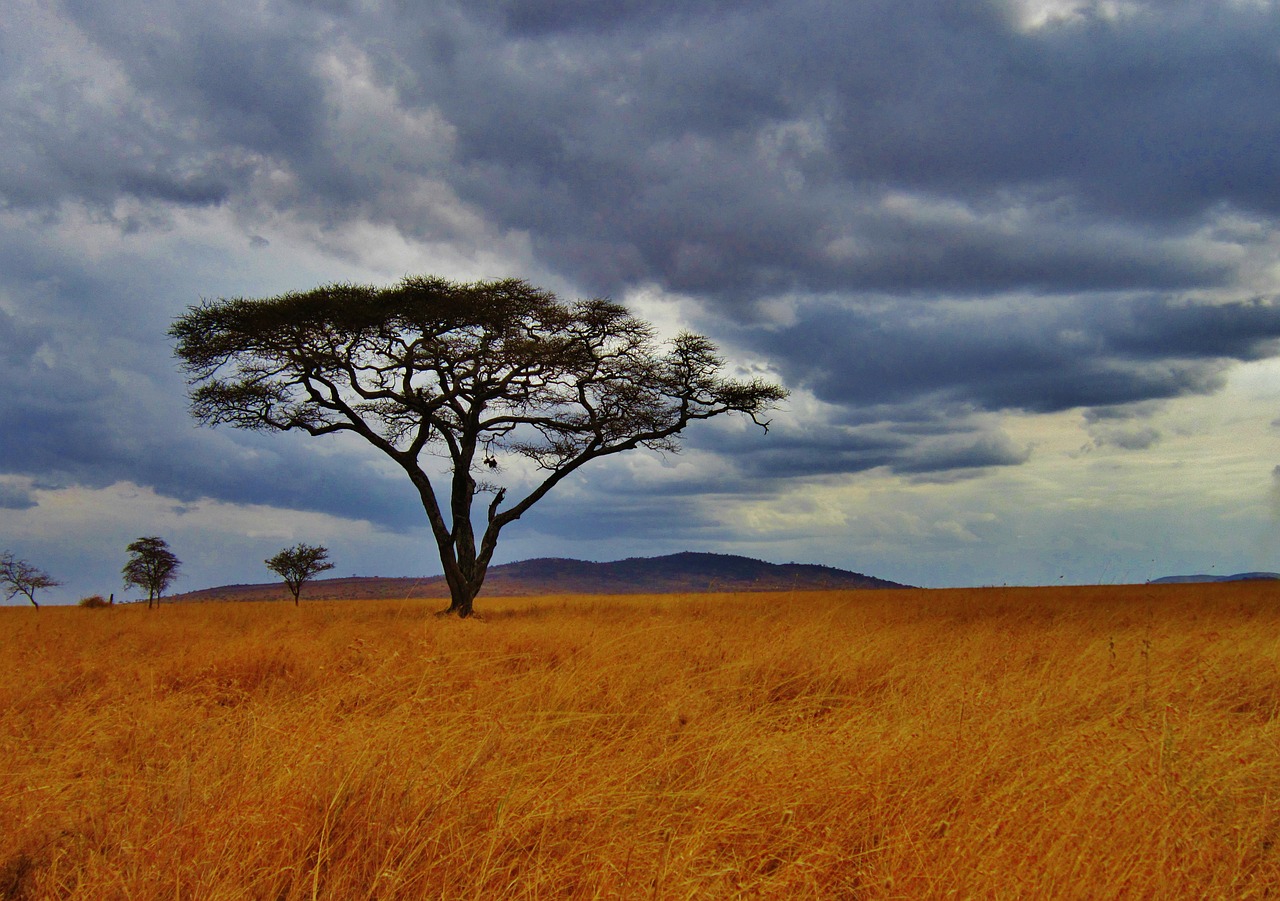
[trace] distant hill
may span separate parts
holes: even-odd
[[[1230,575],[1216,575],[1202,574],[1169,576],[1152,580],[1147,584],[1167,584],[1213,582],[1230,582],[1268,580],[1280,580],[1280,573],[1268,572],[1247,572]]]
[[[827,566],[791,563],[775,564],[739,556],[703,553],[683,553],[653,558],[634,558],[604,563],[555,558],[542,558],[490,567],[482,596],[529,596],[553,594],[622,594],[902,588],[909,586]],[[446,598],[449,594],[443,576],[417,578],[350,577],[317,580],[304,586],[304,599]],[[237,601],[283,599],[288,596],[282,581],[262,584],[221,586],[171,596],[167,601]]]

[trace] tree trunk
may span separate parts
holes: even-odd
[[[446,616],[455,614],[462,619],[472,617],[474,600],[479,593],[483,579],[483,575],[478,579],[467,579],[455,571],[453,577],[445,576],[450,590],[450,604],[448,608],[439,612],[436,616]]]
[[[487,561],[477,561],[473,545],[462,548],[441,546],[441,561],[444,566],[446,583],[449,587],[451,599],[450,605],[446,610],[439,612],[441,616],[455,614],[460,618],[467,618],[473,615],[473,604],[481,589],[487,570]]]
[[[478,591],[472,590],[466,586],[451,587],[451,602],[449,608],[443,611],[443,615],[455,614],[460,618],[469,618],[473,613],[473,607],[474,599]]]

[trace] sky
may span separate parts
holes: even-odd
[[[1280,569],[1280,5],[1270,0],[616,0],[262,0],[243,2],[9,0],[0,42],[0,546],[64,582],[45,601],[123,591],[125,545],[144,534],[164,537],[184,564],[175,591],[273,578],[261,561],[297,541],[328,546],[340,575],[428,576],[442,571],[412,486],[359,441],[197,426],[166,330],[193,304],[224,297],[261,297],[338,282],[388,285],[411,273],[463,281],[519,276],[569,299],[603,296],[623,303],[668,335],[692,329],[716,340],[734,373],[767,375],[792,391],[767,433],[729,417],[690,426],[680,455],[626,454],[583,468],[503,534],[495,563],[545,556],[608,560],[689,550],[825,564],[920,586],[1139,582],[1169,574]]]

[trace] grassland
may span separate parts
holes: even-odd
[[[1078,589],[849,592],[672,597],[497,599],[483,604],[485,623],[434,619],[435,602],[328,602],[186,605],[159,609],[0,609],[0,899],[787,898],[1244,898],[1280,896],[1280,595],[1276,584],[1242,584]]]

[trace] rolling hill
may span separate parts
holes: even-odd
[[[1280,573],[1268,572],[1246,572],[1229,575],[1220,575],[1200,574],[1167,576],[1152,580],[1148,584],[1205,583],[1269,580],[1280,580]]]
[[[704,553],[683,553],[653,558],[636,558],[600,563],[558,558],[542,558],[491,567],[481,596],[526,596],[550,594],[604,594],[671,593],[898,588],[909,586],[837,568],[808,564],[774,564],[740,556]],[[303,589],[303,599],[444,598],[449,595],[443,576],[415,578],[352,577],[315,580]],[[282,582],[223,586],[176,594],[165,600],[172,602],[273,600],[288,597]]]

